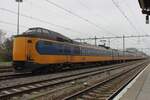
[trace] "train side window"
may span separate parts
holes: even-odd
[[[88,54],[91,55],[91,51],[92,50],[88,49]]]
[[[86,51],[85,48],[81,48],[81,52],[80,50],[81,55],[86,55]]]
[[[91,49],[91,55],[95,55],[93,54],[94,52],[93,53],[94,50],[95,49]]]
[[[71,48],[68,46],[64,45],[64,49],[63,47],[64,54],[70,54],[71,52]]]
[[[86,48],[86,51],[87,55],[90,55],[89,48]]]
[[[101,50],[99,50],[99,55],[101,55]]]
[[[109,53],[106,49],[106,55],[110,55],[107,53]]]
[[[87,48],[86,51],[87,55],[89,55],[89,50]]]
[[[86,55],[86,48],[83,48],[83,55]]]
[[[104,54],[106,57],[107,54],[105,50],[104,49]]]
[[[84,55],[86,56],[87,55],[86,48],[84,48]]]
[[[52,45],[52,42],[44,41],[44,45],[47,46]]]
[[[90,49],[90,55],[93,55],[93,51],[94,50]]]
[[[74,47],[74,54],[76,55],[80,55],[80,48],[78,47]]]
[[[104,49],[104,54],[106,57],[107,53]]]
[[[85,55],[85,53],[84,48],[81,48],[81,55]]]
[[[60,44],[57,45],[59,54],[65,53],[64,52],[64,46]]]

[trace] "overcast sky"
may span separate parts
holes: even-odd
[[[112,1],[113,0],[25,0],[21,3],[20,7],[21,13],[24,16],[20,16],[20,34],[24,31],[25,31],[30,27],[41,27],[49,29],[58,32],[71,38],[85,38],[94,37],[113,36],[132,35],[142,35],[149,34],[150,36],[150,24],[145,24],[145,15],[142,15],[141,10],[138,3],[138,0],[114,0],[117,5],[120,8],[118,9]],[[15,35],[16,33],[17,14],[16,16],[17,9],[17,3],[13,0],[0,0],[0,29],[1,29],[8,33],[7,36]],[[126,47],[146,48],[150,48],[150,39],[148,38],[129,38],[131,39],[126,39]],[[111,42],[111,47],[121,49],[122,47],[122,43],[121,39],[112,39]],[[46,1],[50,1],[62,7],[62,9],[57,7],[54,5]],[[66,11],[67,10],[72,12],[71,13],[78,15],[76,16],[71,14],[63,10],[64,7]],[[122,13],[118,10],[121,9]]]

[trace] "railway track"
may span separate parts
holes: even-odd
[[[0,81],[5,80],[7,80],[19,78],[24,78],[33,76],[37,76],[37,74],[27,73],[10,73],[12,74],[8,73],[10,74],[0,75]],[[94,69],[90,68],[93,69],[89,71],[94,71],[98,70],[102,69],[101,70],[109,68],[113,68],[115,66],[120,66],[120,64],[122,68],[123,67],[130,64],[134,64],[136,62],[134,61],[135,62],[130,62],[126,63],[118,64],[106,66],[102,66],[99,68],[94,68],[96,69],[92,68]],[[91,67],[96,67],[94,66],[88,66]],[[41,75],[43,75],[42,73]],[[82,70],[82,69],[81,68],[81,70]]]
[[[136,78],[136,75],[142,71],[140,70],[143,70],[147,64],[148,63],[143,63],[139,65],[138,65],[130,70],[128,70],[122,73],[119,73],[119,74],[112,77],[96,84],[92,85],[92,86],[80,91],[68,96],[63,99],[64,100],[111,100],[125,87],[128,83],[133,80],[135,76]]]
[[[108,69],[106,68],[102,70],[101,68],[98,70],[88,71],[84,72],[80,72],[72,74],[70,74],[72,73],[61,76],[57,77],[57,76],[52,78],[40,81],[30,82],[31,83],[20,84],[12,86],[1,88],[0,89],[0,99],[4,100],[3,99],[7,100],[14,96],[16,96],[27,93],[31,93],[31,92],[35,91],[49,87],[50,87],[61,84],[73,81],[74,80],[80,79],[95,75],[107,72],[108,71],[117,70],[115,69],[123,68],[123,66],[112,66],[114,67],[109,67]],[[124,67],[129,65],[127,64],[125,64]],[[131,63],[130,63],[128,64],[133,64]]]
[[[4,67],[0,67],[0,73],[11,72],[13,72],[13,70],[12,66],[2,66]]]
[[[9,62],[5,63],[7,62],[0,62],[0,73],[8,72],[12,72],[13,70],[12,64]]]
[[[12,74],[0,75],[0,81],[5,80],[13,79],[17,78],[30,77],[34,75],[31,73],[10,73]]]

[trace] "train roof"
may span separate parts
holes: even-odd
[[[89,44],[81,43],[73,40],[57,32],[49,30],[44,28],[38,27],[32,27],[34,28],[29,28],[27,31],[23,32],[23,34],[15,36],[16,37],[23,36],[36,37],[44,39],[55,40],[55,41],[64,42],[75,44],[85,47],[93,48],[102,49],[109,49],[111,48],[101,45],[97,46]]]
[[[30,28],[22,34],[20,35],[18,35],[15,37],[20,36],[25,36],[36,37],[46,39],[54,40],[64,42],[71,42],[72,43],[73,42],[72,39],[69,38],[57,32],[49,30],[44,28],[38,27],[33,27],[35,28]]]
[[[94,48],[97,49],[95,48],[99,49],[102,49],[107,50],[105,49],[110,50],[116,50],[109,47],[102,45],[97,46],[89,44],[84,44],[73,40],[57,32],[49,30],[44,28],[38,27],[32,27],[34,28],[30,28],[22,34],[20,35],[15,36],[15,37],[22,36],[39,37],[37,38],[48,39],[53,40],[61,42],[65,42],[75,44],[77,44],[84,47]],[[118,51],[117,49],[116,51]]]

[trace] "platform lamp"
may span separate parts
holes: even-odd
[[[17,21],[17,36],[19,33],[19,27],[20,21],[19,23],[20,19],[20,3],[24,1],[22,0],[16,0],[16,1],[18,4],[18,8]]]
[[[142,13],[145,14],[146,14],[146,24],[149,24],[149,20],[150,12],[150,0],[138,0],[141,8],[142,9]]]

